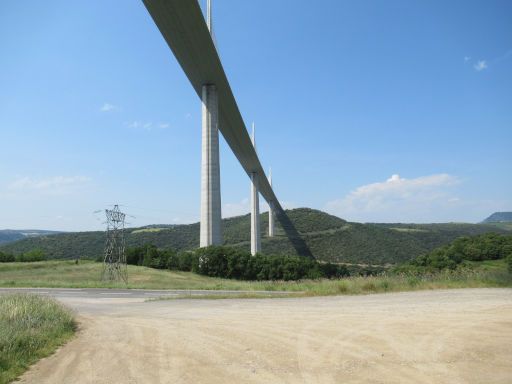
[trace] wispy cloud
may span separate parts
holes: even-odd
[[[493,60],[497,63],[502,61],[507,60],[512,57],[512,49],[510,50],[509,50],[502,55]]]
[[[140,123],[137,121],[133,121],[131,122],[126,122],[125,125],[129,128],[138,128]]]
[[[431,220],[436,209],[452,204],[456,204],[459,200],[449,192],[450,188],[460,182],[457,178],[448,174],[437,174],[409,179],[403,178],[396,174],[384,181],[360,186],[342,198],[327,202],[325,209],[332,213],[351,220],[362,221],[427,221]]]
[[[151,131],[156,128],[159,129],[166,129],[170,127],[170,124],[166,122],[162,122],[156,123],[156,124],[150,121],[133,121],[129,122],[126,122],[125,125],[129,128],[134,129],[138,129],[146,131]]]
[[[52,177],[35,179],[37,178],[25,177],[21,177],[16,179],[7,186],[8,190],[12,192],[38,192],[48,194],[66,194],[72,191],[74,188],[82,186],[91,180],[89,177],[83,176],[56,176]]]
[[[223,217],[230,217],[244,215],[250,212],[250,206],[249,199],[245,198],[240,201],[241,202],[231,203],[227,203],[223,205],[222,212]]]
[[[101,106],[100,111],[103,112],[108,112],[113,111],[118,109],[118,107],[112,104],[106,102]]]
[[[482,71],[489,68],[489,66],[493,66],[498,64],[511,58],[512,56],[512,49],[510,49],[500,56],[487,60],[480,60],[476,61],[473,65],[474,70],[478,72]],[[471,57],[465,55],[464,60],[465,65],[466,63],[471,64]]]
[[[487,64],[486,60],[480,60],[473,66],[476,71],[481,71],[488,68],[488,64]]]

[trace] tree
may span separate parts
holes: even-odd
[[[0,262],[14,262],[15,260],[15,259],[14,255],[1,252],[0,253]]]
[[[30,262],[41,261],[45,260],[45,255],[43,251],[39,249],[34,249],[24,253],[16,256],[16,261],[21,262]]]

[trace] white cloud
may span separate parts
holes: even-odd
[[[352,191],[345,197],[328,202],[325,207],[327,211],[349,220],[368,222],[374,221],[379,222],[413,221],[422,222],[435,220],[437,210],[448,205],[458,204],[458,198],[450,193],[452,187],[460,182],[456,177],[446,174],[437,174],[410,179],[403,178],[396,174],[385,181],[373,183],[361,186]]]
[[[104,103],[102,107],[100,109],[101,112],[108,112],[113,111],[118,109],[119,108],[114,105],[109,103]]]
[[[126,122],[125,125],[129,128],[137,128],[141,125],[140,124],[138,121],[135,121],[131,122]]]
[[[481,71],[488,68],[487,62],[484,60],[480,60],[474,65],[474,69],[477,71]]]
[[[227,203],[223,205],[222,212],[222,216],[225,217],[230,217],[244,215],[250,212],[250,206],[249,199],[245,198],[240,201],[241,202],[233,203]]]
[[[36,192],[48,194],[67,194],[74,188],[82,186],[91,180],[90,178],[83,176],[53,176],[55,177],[35,179],[30,177],[21,177],[15,180],[8,185],[8,190],[12,192]]]
[[[467,62],[471,59],[469,56],[465,56],[464,59],[465,64]]]
[[[125,125],[129,128],[134,129],[138,129],[147,131],[151,131],[155,128],[162,129],[166,129],[170,127],[170,124],[166,122],[161,122],[157,124],[152,123],[154,122],[148,121],[132,121],[130,122],[125,122]]]
[[[151,131],[152,125],[153,125],[152,122],[134,121],[130,122],[125,123],[128,128],[136,129],[140,129],[148,131]]]

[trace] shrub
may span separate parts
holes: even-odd
[[[15,260],[15,259],[14,255],[1,252],[0,253],[0,262],[14,262]]]
[[[45,259],[45,255],[43,251],[38,249],[35,249],[30,251],[23,254],[18,255],[15,257],[15,261],[20,262],[29,262],[44,261]]]
[[[349,276],[350,274],[346,266],[344,265],[337,265],[330,263],[326,263],[324,264],[320,264],[319,267],[322,275],[327,278],[339,278]]]
[[[151,245],[127,249],[127,263],[136,264],[156,268],[167,268],[173,270],[190,271],[212,277],[246,280],[290,280],[328,278],[337,278],[348,276],[349,272],[346,267],[332,264],[321,264],[314,260],[297,256],[279,256],[258,254],[252,257],[248,252],[235,248],[220,246],[212,246],[196,250],[177,253],[172,249],[160,250]]]
[[[307,258],[296,256],[280,256],[259,254],[252,256],[248,253],[244,251],[228,247],[212,246],[213,247],[202,248],[196,251],[197,261],[197,272],[207,276],[247,280],[297,280],[306,278],[311,279],[315,279],[323,277],[339,277],[348,275],[348,270],[343,266],[337,266],[330,264],[321,264],[313,260]]]
[[[232,252],[231,248],[227,248],[218,246],[210,246],[212,247],[201,248],[196,251],[199,260],[197,272],[201,274],[213,277],[228,277],[228,253]]]
[[[145,247],[135,247],[131,248],[127,248],[126,252],[126,256],[127,264],[134,265],[142,265],[144,259],[145,251]]]
[[[506,258],[508,254],[512,253],[512,236],[508,235],[500,235],[493,233],[469,237],[462,237],[455,240],[449,245],[435,249],[429,253],[418,257],[406,264],[395,269],[396,271],[411,272],[423,272],[426,270],[432,272],[438,271],[446,269],[453,270],[465,261],[479,261],[501,259]]]

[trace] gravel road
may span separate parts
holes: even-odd
[[[131,383],[426,383],[512,383],[512,289],[462,289],[382,294],[376,295],[303,298],[204,300],[176,300],[145,302],[139,297],[108,297],[73,294],[57,298],[76,311],[81,325],[77,336],[52,356],[39,362],[22,377],[21,383],[53,384],[64,383],[82,384]]]

